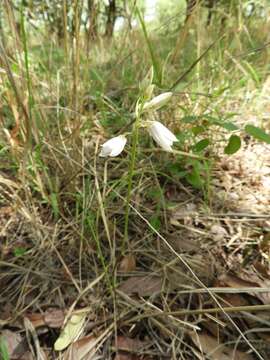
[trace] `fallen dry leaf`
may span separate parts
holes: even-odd
[[[269,321],[269,312],[265,311],[266,312],[254,312],[252,317],[246,317],[245,320],[248,325],[250,329],[258,329],[258,331],[256,331],[256,337],[259,337],[269,344],[268,348],[270,344],[270,340]]]
[[[51,328],[61,328],[64,322],[65,315],[63,310],[59,309],[52,308],[48,308],[43,314],[37,313],[30,313],[25,316],[31,321],[32,325],[36,328],[43,326],[47,326]]]
[[[114,360],[147,360],[147,356],[141,355],[138,354],[147,346],[147,343],[136,338],[131,338],[123,336],[118,336],[117,338],[117,342],[115,346],[117,353]]]
[[[46,310],[44,314],[44,320],[46,325],[52,328],[57,328],[62,327],[65,317],[64,311],[60,309],[50,308]]]
[[[72,315],[70,319],[69,319],[60,335],[56,341],[54,345],[54,349],[57,351],[60,351],[64,349],[75,340],[80,333],[82,329],[86,317],[86,313],[82,313],[80,314],[76,314]]]
[[[71,344],[64,357],[64,360],[84,360],[82,359],[93,360],[98,359],[99,357],[96,353],[96,337],[92,335],[89,335],[78,340]]]
[[[43,350],[40,345],[40,342],[36,330],[33,325],[29,319],[25,317],[23,320],[24,325],[26,332],[26,337],[29,345],[33,346],[35,353],[38,354],[38,360],[48,360],[46,353]]]
[[[29,313],[28,315],[27,313],[25,317],[28,318],[29,321],[31,321],[32,325],[36,328],[43,326],[45,326],[45,323],[43,314],[37,313]]]
[[[120,284],[119,289],[123,292],[128,295],[137,294],[140,296],[149,296],[154,294],[155,293],[160,293],[162,289],[162,279],[159,277],[151,275],[148,276],[140,277],[139,276],[131,277],[122,283]]]
[[[134,255],[132,254],[130,254],[126,256],[121,260],[119,267],[119,271],[124,272],[130,272],[135,270],[136,268],[136,260]]]
[[[214,240],[218,242],[224,239],[228,236],[228,234],[225,228],[218,224],[215,224],[211,226],[210,231],[211,235],[212,235]]]
[[[264,304],[270,304],[270,284],[270,280],[259,276],[259,274],[254,271],[245,271],[243,270],[238,276],[244,281],[250,282],[255,284],[255,286],[269,289],[267,292],[249,293],[253,296],[256,297]]]
[[[268,266],[263,265],[260,261],[256,261],[253,265],[257,272],[264,277],[270,280],[270,270]]]
[[[4,330],[1,332],[0,339],[0,343],[4,346],[6,350],[10,360],[33,360],[33,358],[32,354],[28,350],[27,341],[24,340],[20,334],[17,333],[9,330]]]
[[[117,339],[117,343],[116,345],[118,350],[123,350],[133,352],[137,352],[142,349],[146,346],[146,342],[144,342],[136,338],[131,338],[124,336],[118,336]]]
[[[208,359],[215,360],[253,360],[253,356],[252,358],[251,355],[245,353],[237,350],[235,352],[234,349],[219,343],[213,336],[208,335],[205,333],[197,333],[193,332],[189,334],[191,339],[195,345]]]
[[[246,272],[242,271],[242,272],[236,275],[230,274],[222,275],[219,279],[219,281],[223,283],[224,285],[225,286],[233,288],[240,288],[255,287],[268,288],[269,290],[264,292],[252,292],[252,290],[249,294],[255,297],[260,300],[263,304],[270,304],[270,284],[270,280],[266,279],[262,279],[254,272]]]
[[[118,352],[120,353],[117,353],[114,359],[115,360],[144,360],[147,358],[143,358],[138,356],[134,354],[126,353],[122,352]]]
[[[221,295],[224,300],[229,304],[234,307],[250,305],[249,301],[248,300],[245,296],[242,296],[245,294],[231,293],[225,293]],[[236,288],[240,288],[244,286],[237,286],[237,281],[229,282],[226,281],[226,277],[222,276],[221,277],[217,279],[214,283],[214,287],[218,288],[227,287]]]

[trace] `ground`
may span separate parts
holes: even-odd
[[[0,54],[1,75],[0,202],[0,359],[131,360],[183,359],[234,360],[268,359],[270,355],[269,315],[270,311],[270,184],[269,117],[270,113],[269,40],[269,21],[266,15],[247,19],[242,15],[240,7],[228,9],[222,1],[221,11],[213,14],[212,24],[206,27],[207,9],[198,7],[193,20],[179,25],[146,27],[142,19],[137,20],[137,28],[127,30],[111,39],[100,37],[88,48],[81,33],[65,44],[44,32],[33,31],[31,26],[13,37],[17,24],[6,28],[6,58]],[[174,133],[178,140],[173,143],[173,152],[165,152],[149,136],[145,125],[148,120],[160,121]],[[123,152],[114,158],[99,157],[101,145],[109,139],[124,133],[128,140]],[[165,107],[138,115],[145,102],[164,92],[172,92]],[[136,123],[140,121],[143,126],[137,133]],[[10,15],[6,21],[9,26],[13,19]]]

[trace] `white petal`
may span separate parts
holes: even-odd
[[[152,121],[154,122],[151,122],[149,127],[148,129],[150,134],[153,138],[164,150],[168,151],[172,151],[172,146],[173,142],[179,141],[178,140],[173,133],[162,124],[161,123],[157,121]]]
[[[172,95],[172,92],[166,92],[155,97],[151,100],[150,101],[145,103],[143,107],[143,111],[151,110],[155,110],[158,109],[167,103],[170,99]]]
[[[162,137],[167,139],[171,141],[172,142],[177,142],[178,140],[174,134],[166,127],[161,123],[155,120],[153,125],[158,133],[161,134]]]
[[[105,146],[102,146],[99,156],[102,157],[106,157],[110,155],[111,151],[111,149]]]
[[[108,156],[113,157],[117,156],[118,155],[122,152],[127,141],[126,137],[122,135],[120,135],[109,140],[102,145],[102,148],[100,153],[99,156],[104,157]]]

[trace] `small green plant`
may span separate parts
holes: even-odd
[[[268,144],[270,144],[270,134],[267,133],[262,129],[253,125],[246,125],[245,128],[246,133],[250,135],[257,140],[264,142]]]
[[[130,204],[132,187],[139,137],[139,128],[145,129],[146,128],[149,134],[162,149],[169,152],[173,152],[172,147],[173,143],[178,141],[175,135],[166,127],[160,122],[152,119],[153,113],[168,103],[173,94],[170,92],[163,93],[151,99],[154,88],[153,81],[154,72],[152,69],[149,75],[141,85],[142,93],[136,104],[135,117],[133,124],[131,133],[122,134],[107,141],[101,146],[100,157],[116,157],[123,151],[127,141],[127,136],[131,134],[132,140],[132,145],[129,163],[128,184],[126,203],[124,235],[122,250],[129,244],[128,231]]]
[[[17,257],[25,255],[27,251],[27,249],[22,247],[16,247],[13,252],[15,257]]]
[[[2,336],[1,338],[0,336],[0,356],[1,360],[9,360],[10,358],[8,353],[8,349],[5,341]]]

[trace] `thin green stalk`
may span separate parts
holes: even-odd
[[[32,91],[30,74],[29,67],[28,54],[27,37],[25,29],[24,9],[23,5],[22,4],[21,11],[21,17],[20,22],[21,20],[22,38],[24,54],[25,69],[27,82],[27,86],[29,99],[29,106],[28,108],[30,121],[32,121],[32,108],[34,104],[34,100],[32,95]]]
[[[151,43],[148,35],[147,32],[144,20],[142,16],[138,7],[137,6],[136,11],[138,16],[143,32],[150,55],[152,63],[154,70],[154,80],[157,84],[157,85],[161,87],[162,83],[162,71],[160,67],[160,65],[156,56],[155,55],[152,44]]]
[[[113,297],[114,292],[113,287],[111,283],[110,272],[109,274],[108,268],[109,268],[104,257],[101,247],[100,241],[97,235],[97,233],[94,227],[94,225],[92,221],[88,216],[86,220],[91,231],[91,233],[96,244],[97,248],[97,254],[102,266],[105,276],[108,286],[110,292]]]
[[[28,140],[30,149],[32,144],[32,134],[36,143],[40,143],[40,134],[43,130],[43,126],[40,120],[40,115],[38,111],[35,111],[35,99],[33,94],[32,83],[30,72],[29,60],[28,41],[27,34],[25,26],[25,21],[24,8],[22,4],[21,9],[21,14],[20,23],[22,31],[22,35],[21,37],[23,46],[24,58],[25,70],[27,86],[28,94],[28,109],[29,123],[32,133]]]
[[[134,125],[132,136],[132,147],[130,163],[129,169],[128,180],[128,189],[126,201],[125,219],[124,232],[124,237],[122,247],[122,252],[126,251],[125,250],[126,244],[129,249],[129,243],[128,230],[129,222],[130,204],[132,187],[132,183],[134,172],[134,171],[136,160],[137,148],[138,142],[139,114],[136,118]]]

